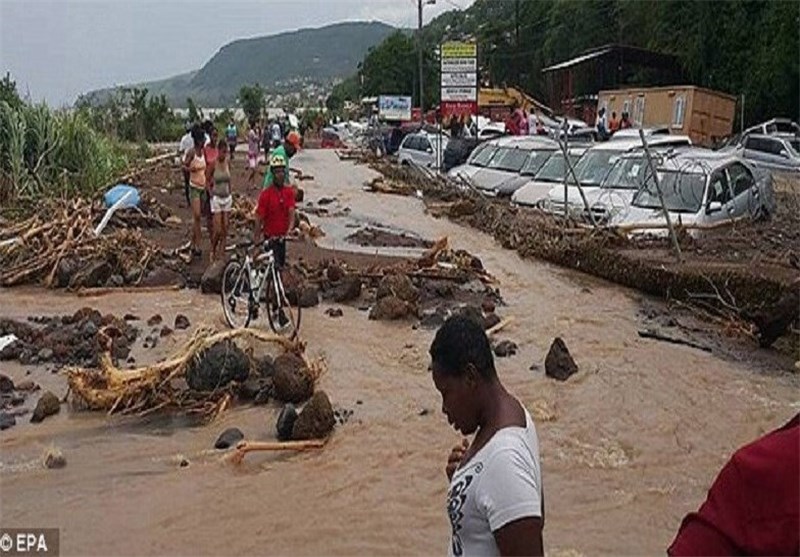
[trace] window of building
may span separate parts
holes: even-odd
[[[642,126],[644,121],[645,101],[645,96],[638,96],[634,101],[634,107],[632,117],[633,122],[638,126]]]
[[[681,95],[675,98],[673,108],[673,113],[672,128],[683,128],[684,124],[685,111],[685,107],[686,101],[685,96]]]

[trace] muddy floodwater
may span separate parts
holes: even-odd
[[[135,419],[66,411],[34,426],[23,417],[15,427],[0,433],[0,522],[6,527],[60,527],[61,555],[433,555],[447,552],[450,530],[445,511],[445,461],[451,446],[459,440],[440,413],[440,401],[426,369],[432,330],[413,330],[410,323],[369,322],[366,312],[344,306],[344,317],[334,320],[324,314],[326,304],[303,312],[302,332],[310,356],[325,356],[329,369],[319,382],[336,406],[354,412],[321,453],[250,455],[236,468],[209,451],[221,430],[236,426],[252,439],[273,439],[278,406],[233,408],[210,426],[195,427],[167,418]],[[366,167],[340,162],[332,151],[307,151],[292,161],[316,180],[303,183],[307,199],[336,198],[330,209],[350,207],[350,214],[431,240],[447,234],[453,247],[472,251],[498,280],[505,303],[497,312],[516,319],[499,337],[519,344],[517,355],[496,360],[500,377],[534,415],[540,440],[547,515],[544,546],[552,555],[663,554],[685,514],[700,505],[713,478],[735,448],[778,426],[798,412],[800,378],[765,359],[739,361],[692,348],[639,338],[642,305],[660,306],[638,293],[539,262],[521,259],[485,235],[426,215],[421,199],[365,193],[361,185],[374,175]],[[142,333],[132,353],[138,365],[154,362],[174,352],[198,325],[223,326],[218,298],[190,290],[163,293],[115,294],[89,298],[29,288],[0,291],[0,315],[6,317],[65,314],[87,305],[118,315],[135,314]],[[544,358],[554,336],[562,336],[579,366],[580,372],[562,384],[544,376]],[[153,349],[142,348],[147,319],[158,312],[170,326],[177,313],[186,314],[193,327],[165,338]],[[0,370],[18,381],[29,378],[63,396],[67,381],[49,369],[2,362]],[[328,246],[346,250],[347,216],[313,218],[325,230],[340,231],[323,239]],[[41,453],[52,444],[64,451],[66,468],[46,471],[40,464]],[[181,456],[191,464],[179,468]]]

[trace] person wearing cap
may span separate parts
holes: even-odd
[[[285,144],[281,143],[269,152],[269,161],[271,161],[273,156],[280,156],[287,162],[284,183],[289,186],[290,183],[288,162],[294,154],[295,149],[289,148],[292,152],[288,153]],[[271,164],[269,164],[262,184],[262,189],[269,187],[273,180],[273,176]]]
[[[254,243],[259,243],[262,239],[271,241],[276,264],[279,269],[284,268],[286,261],[286,249],[285,238],[292,228],[295,218],[295,194],[293,188],[289,187],[286,181],[286,176],[288,168],[286,156],[274,152],[270,157],[271,181],[260,192],[255,212],[257,220],[254,236]]]

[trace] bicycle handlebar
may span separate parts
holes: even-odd
[[[249,248],[253,246],[254,242],[251,240],[245,240],[225,247],[225,252],[229,252],[236,251]],[[262,245],[266,248],[273,242],[285,240],[285,237],[275,237],[263,241]]]

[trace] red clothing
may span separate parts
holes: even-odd
[[[667,553],[671,556],[698,555],[718,556],[725,555],[800,555],[800,413],[785,426],[738,450],[718,475],[708,494],[707,498],[697,513],[690,513],[683,521],[677,536]]]
[[[270,186],[261,190],[259,197],[256,212],[261,219],[265,238],[272,238],[286,236],[290,229],[289,213],[295,206],[294,189],[287,185],[280,188],[270,184]]]

